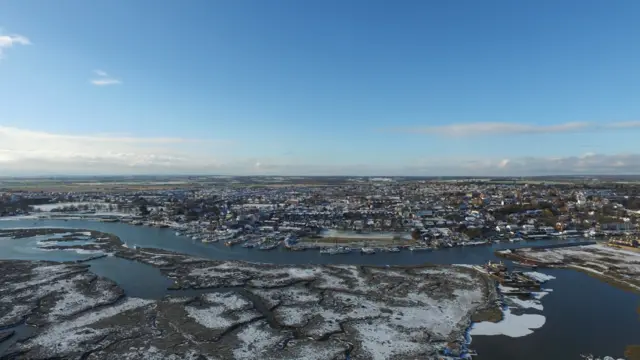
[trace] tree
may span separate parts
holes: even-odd
[[[482,236],[483,232],[482,228],[481,228],[475,227],[477,228],[468,228],[464,230],[464,232],[470,239],[477,238]]]
[[[417,241],[418,240],[421,238],[421,234],[420,230],[416,229],[413,229],[411,233],[411,235],[412,239]]]
[[[150,212],[149,211],[146,205],[142,204],[144,205],[140,205],[139,208],[140,214],[144,216],[149,215]]]

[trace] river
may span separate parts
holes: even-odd
[[[479,352],[478,360],[502,360],[579,359],[579,353],[586,353],[622,357],[626,345],[640,342],[640,323],[637,318],[636,309],[640,303],[640,296],[611,286],[589,276],[572,270],[550,269],[543,272],[557,277],[546,285],[554,290],[542,299],[544,309],[541,313],[546,317],[546,324],[529,335],[517,338],[503,336],[474,336],[471,346]],[[409,265],[425,263],[454,264],[479,264],[496,259],[493,252],[499,249],[522,247],[524,243],[503,243],[484,246],[446,249],[430,252],[417,252],[381,253],[373,255],[363,255],[356,253],[341,255],[322,255],[317,251],[290,252],[283,249],[264,251],[239,247],[227,247],[218,243],[203,243],[186,237],[176,236],[172,230],[136,226],[120,223],[107,223],[83,220],[0,220],[0,228],[56,227],[95,230],[114,234],[130,246],[159,248],[217,260],[238,260],[284,264],[338,264],[383,265]],[[91,261],[92,270],[98,274],[112,279],[121,285],[128,295],[146,298],[159,298],[170,292],[165,288],[171,283],[158,270],[150,266],[122,259],[109,257]],[[66,251],[43,251],[35,249],[37,240],[32,239],[17,240],[0,240],[0,258],[7,259],[48,260],[60,261],[82,259],[88,256]],[[529,245],[539,245],[583,240],[538,240]]]

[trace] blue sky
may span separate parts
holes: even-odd
[[[526,2],[502,1],[246,1],[242,0],[169,2],[116,0],[76,1],[2,1],[0,15],[0,174],[74,173],[101,174],[147,173],[417,175],[506,175],[564,173],[640,173],[640,21],[640,1],[543,0]]]

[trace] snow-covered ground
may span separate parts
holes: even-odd
[[[497,323],[486,322],[474,323],[469,333],[471,336],[482,335],[503,335],[511,337],[521,337],[533,333],[533,330],[541,328],[544,324],[546,320],[543,315],[535,314],[530,314],[516,315],[512,314],[510,309],[507,308],[503,313],[504,319]]]
[[[82,342],[92,339],[106,332],[94,329],[89,326],[103,319],[109,318],[121,313],[151,304],[152,301],[134,298],[130,298],[125,301],[114,306],[102,308],[96,311],[88,313],[72,320],[54,324],[42,333],[30,339],[26,342],[20,345],[23,348],[28,348],[33,346],[37,346],[41,348],[48,349],[54,353],[64,353],[77,347]]]
[[[536,249],[520,249],[517,253],[530,259],[544,263],[561,263],[569,267],[613,279],[640,290],[640,256],[640,252],[636,252],[632,251],[599,244],[583,246],[538,250]]]
[[[252,303],[248,300],[235,293],[211,293],[203,296],[205,304],[198,307],[189,305],[185,307],[187,314],[197,322],[207,328],[217,330],[224,330],[232,326],[252,320],[261,316],[261,314],[254,310]]]
[[[540,250],[521,251],[523,255],[541,262],[546,262],[550,263],[557,262],[571,262],[572,259],[578,259],[583,261],[606,265],[607,264],[619,266],[640,274],[640,252],[636,252],[598,244],[594,245]]]
[[[531,334],[535,330],[541,328],[547,320],[543,314],[532,314],[528,313],[517,315],[512,313],[513,308],[525,311],[535,311],[542,312],[544,308],[541,299],[553,291],[550,289],[543,289],[532,294],[532,298],[522,298],[512,293],[519,291],[519,289],[501,285],[498,285],[499,291],[503,294],[504,298],[505,307],[503,311],[503,320],[497,323],[487,322],[474,323],[469,331],[469,335],[473,336],[486,335],[503,335],[511,337],[521,337]],[[539,272],[526,272],[527,275],[543,283],[555,279],[555,277],[550,275]]]
[[[0,299],[0,314],[5,313],[0,318],[0,326],[14,323],[21,318],[28,316],[34,316],[33,322],[56,322],[92,308],[112,303],[121,297],[121,293],[113,282],[100,278],[88,272],[86,268],[72,265],[45,265],[39,266],[21,267],[18,274],[2,274],[0,291],[3,295]],[[40,302],[42,298],[47,298],[47,302]],[[38,313],[33,314],[34,308]]]
[[[0,313],[10,313],[13,318],[27,316],[38,319],[40,327],[35,335],[14,348],[38,357],[76,358],[90,350],[99,359],[103,348],[118,352],[119,358],[128,359],[147,350],[161,358],[197,358],[198,353],[209,359],[262,359],[317,360],[332,359],[343,354],[352,345],[351,358],[355,360],[399,358],[436,358],[448,343],[464,344],[466,330],[475,311],[494,302],[492,284],[487,278],[467,268],[446,267],[384,268],[348,266],[295,266],[212,261],[158,251],[135,251],[117,247],[152,264],[170,264],[164,271],[180,285],[191,287],[213,284],[224,288],[192,298],[171,297],[160,300],[122,299],[116,302],[113,296],[122,296],[107,283],[97,284],[81,265],[54,265],[37,263],[26,278],[18,278],[8,271],[2,279],[10,298],[0,300]],[[34,303],[44,297],[52,299],[46,306],[20,308],[13,297],[29,294]],[[126,346],[109,347],[108,343],[128,338]],[[233,289],[225,286],[230,283],[238,284]]]

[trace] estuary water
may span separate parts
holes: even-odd
[[[491,336],[473,336],[471,347],[479,352],[478,360],[501,360],[580,359],[579,353],[591,353],[602,356],[607,355],[621,358],[627,345],[640,343],[640,323],[635,309],[640,305],[640,296],[611,286],[585,274],[570,270],[554,269],[544,269],[544,273],[555,276],[545,287],[554,289],[540,301],[545,309],[531,312],[542,314],[546,317],[545,324],[530,335],[514,338],[503,335]],[[493,253],[500,249],[584,240],[540,240],[529,243],[503,243],[484,246],[444,249],[431,252],[418,252],[380,253],[373,255],[363,255],[356,253],[341,255],[322,255],[317,251],[290,252],[283,249],[268,251],[225,246],[219,243],[205,243],[176,235],[172,230],[84,220],[2,220],[0,228],[18,228],[51,227],[95,230],[115,234],[129,246],[159,248],[216,260],[237,260],[286,264],[347,264],[370,265],[412,265],[426,263],[453,264],[481,264],[489,260],[497,260]],[[129,296],[148,298],[159,298],[170,292],[165,288],[172,283],[153,267],[123,259],[108,257],[88,262],[95,273],[112,279],[120,284]],[[0,258],[61,261],[82,259],[90,256],[68,251],[44,251],[37,249],[37,239],[0,240]]]

